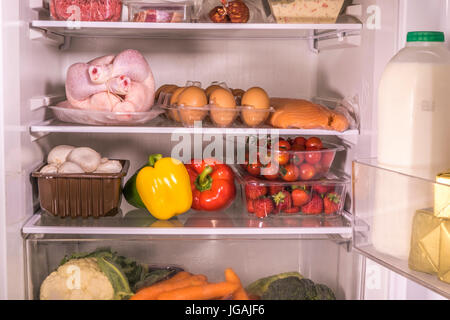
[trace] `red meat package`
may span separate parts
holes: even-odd
[[[50,0],[50,9],[51,15],[55,20],[76,21],[120,21],[122,12],[122,0]]]

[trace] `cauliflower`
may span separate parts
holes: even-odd
[[[96,258],[84,258],[80,259],[74,259],[69,261],[61,266],[55,271],[50,274],[44,281],[41,286],[40,295],[40,300],[110,300],[114,299],[114,288],[106,275],[101,271]]]

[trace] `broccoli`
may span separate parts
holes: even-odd
[[[336,300],[335,296],[333,292],[330,288],[325,285],[321,284],[317,284],[316,287],[317,296],[316,296],[314,300]]]

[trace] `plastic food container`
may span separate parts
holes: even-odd
[[[72,109],[61,107],[49,107],[52,111],[57,119],[64,122],[92,125],[137,125],[147,123],[165,112],[164,110],[158,107],[154,107],[146,112],[117,112],[95,111],[88,110]]]
[[[209,119],[215,127],[231,127],[236,123],[238,118],[240,117],[242,123],[237,125],[247,127],[257,127],[263,125],[269,116],[274,110],[273,108],[267,109],[253,109],[252,107],[242,106],[236,106],[236,108],[231,109],[223,108],[212,105],[206,105],[203,107],[175,106],[168,106],[166,105],[162,107],[167,111],[167,117],[173,120],[179,119],[183,126],[188,127],[193,127],[196,121],[204,121]],[[167,101],[171,99],[166,97],[164,98],[160,97],[160,100]],[[248,115],[249,108],[252,108],[251,113]]]
[[[268,0],[272,13],[275,18],[277,23],[336,23],[337,18],[344,4],[344,0],[292,0],[288,1],[284,0]]]
[[[248,214],[254,217],[262,218],[280,216],[290,216],[295,215],[312,216],[335,217],[341,214],[344,207],[347,187],[349,183],[349,179],[344,176],[338,176],[332,173],[328,173],[324,179],[305,182],[291,182],[271,181],[258,179],[244,172],[238,165],[234,167],[237,174],[238,181],[242,186],[242,196],[245,205],[243,207],[244,213]]]
[[[191,7],[185,2],[180,2],[174,3],[161,1],[159,2],[143,1],[145,2],[135,2],[127,3],[129,15],[129,22],[168,23],[190,22],[190,15]]]
[[[246,159],[255,159],[255,161],[247,166],[242,164],[242,168],[251,168],[245,169],[249,174],[259,178],[268,180],[291,181],[307,181],[319,179],[327,175],[335,158],[336,152],[346,150],[343,146],[328,142],[323,142],[323,149],[319,150],[294,151],[292,150],[275,150],[271,155],[271,148],[266,149],[268,152],[261,152],[261,145],[258,149],[256,145],[252,146],[251,153],[255,152],[255,156],[249,157],[250,148],[248,142],[245,147]],[[257,160],[256,151],[259,155]]]
[[[50,12],[52,17],[57,20],[74,21],[120,21],[122,12],[122,0],[50,0]]]
[[[63,218],[67,217],[76,218],[80,217],[85,218],[93,217],[98,218],[108,216],[113,216],[118,213],[121,201],[122,193],[123,179],[127,174],[129,166],[129,160],[119,160],[123,167],[121,172],[113,174],[101,173],[67,174],[44,174],[39,172],[44,165],[31,174],[38,179],[38,185],[41,208],[55,216]]]

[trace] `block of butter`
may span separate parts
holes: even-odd
[[[449,173],[445,173],[437,175],[436,180],[437,184],[435,184],[434,189],[434,213],[436,217],[443,218],[450,218],[450,171]]]
[[[268,0],[273,14],[277,23],[335,23],[344,3],[344,0]]]
[[[417,271],[433,274],[438,273],[439,266],[440,250],[441,231],[440,227],[442,220],[434,216],[431,208],[426,210],[417,210],[413,219],[413,227],[411,235],[411,245],[408,263],[410,269]]]
[[[440,245],[439,268],[438,276],[440,280],[450,284],[450,220],[445,220],[441,223],[440,230],[441,236]]]

